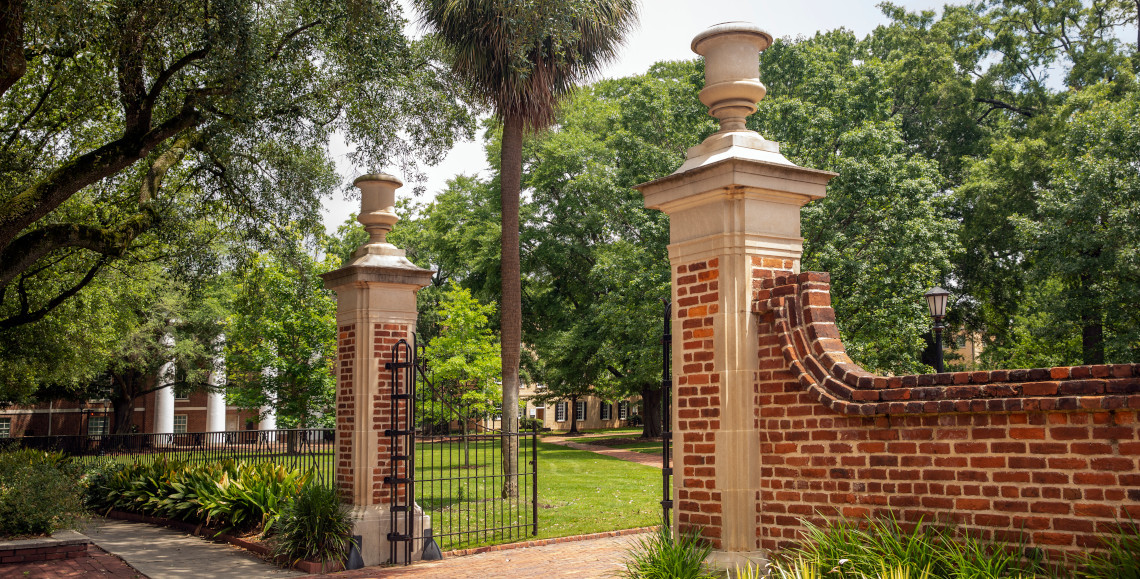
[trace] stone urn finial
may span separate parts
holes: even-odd
[[[367,174],[354,179],[353,185],[361,189],[361,211],[356,220],[363,224],[370,237],[366,245],[387,244],[386,236],[399,219],[395,212],[395,190],[403,185],[402,181],[396,177],[386,174]]]
[[[364,175],[355,179],[353,184],[361,190],[361,210],[357,218],[369,235],[369,240],[354,251],[352,260],[346,265],[361,265],[390,267],[419,270],[419,268],[406,259],[406,251],[396,247],[387,240],[387,236],[399,218],[395,212],[395,191],[404,184],[398,177],[381,173]]]
[[[700,101],[709,107],[709,114],[720,121],[720,132],[745,131],[745,118],[757,110],[756,104],[766,95],[766,89],[759,79],[759,53],[769,47],[772,42],[771,35],[752,24],[744,22],[729,22],[713,26],[696,36],[691,43],[692,50],[705,58],[705,87],[699,94]]]

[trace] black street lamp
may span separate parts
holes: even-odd
[[[925,292],[924,296],[927,302],[930,314],[934,321],[934,330],[935,334],[937,355],[935,368],[938,373],[943,373],[943,364],[942,331],[945,326],[941,323],[945,316],[946,308],[949,292],[942,288],[937,286]]]

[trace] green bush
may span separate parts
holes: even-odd
[[[0,536],[9,537],[47,535],[62,529],[76,528],[86,513],[83,502],[82,469],[72,463],[61,454],[23,449],[0,452]]]
[[[285,558],[292,563],[306,559],[342,563],[346,560],[352,526],[350,509],[343,503],[335,490],[313,484],[306,484],[292,501],[286,504],[279,517],[274,542],[274,555]]]
[[[675,540],[669,525],[660,525],[657,531],[648,537],[639,540],[637,544],[628,554],[624,576],[628,579],[714,579],[719,576],[705,565],[704,561],[711,551],[711,547],[700,536],[698,531],[692,530],[683,533],[679,541]]]
[[[296,471],[271,463],[250,464],[239,461],[228,460],[215,463],[198,464],[162,460],[147,464],[133,464],[105,472],[93,478],[88,489],[88,500],[93,509],[103,512],[114,509],[171,519],[215,525],[227,530],[245,531],[259,529],[264,534],[270,534],[281,509],[300,489],[308,477]]]

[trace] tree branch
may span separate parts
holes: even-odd
[[[978,103],[988,104],[998,108],[1009,110],[1030,118],[1036,115],[1036,112],[1031,109],[1022,108],[997,100],[977,97],[973,100]]]
[[[0,321],[0,331],[21,325],[34,322],[41,319],[92,281],[97,273],[107,262],[107,258],[102,258],[91,268],[80,282],[71,288],[63,292],[43,307],[35,311],[29,311],[27,304],[27,297],[21,285],[21,312]]]
[[[317,20],[301,26],[291,31],[284,36],[269,60],[274,62],[278,58],[285,47],[293,39],[307,30],[322,23],[322,19],[317,19]]]
[[[142,135],[127,135],[64,164],[49,174],[42,180],[0,204],[0,246],[5,248],[13,242],[19,232],[55,209],[75,193],[85,187],[120,171],[148,154],[157,146],[181,132],[202,122],[202,114],[187,103],[181,112],[157,127]]]
[[[14,241],[0,253],[0,287],[5,287],[14,279],[43,258],[55,251],[66,248],[81,248],[96,252],[107,258],[119,257],[139,234],[153,226],[159,219],[158,214],[150,205],[143,207],[141,212],[116,228],[103,228],[82,224],[52,224],[24,234]]]
[[[188,53],[159,74],[145,98],[142,107],[148,120],[155,104],[165,86],[174,75],[194,61],[199,60],[206,57],[210,51],[208,47]]]

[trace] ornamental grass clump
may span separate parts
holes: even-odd
[[[314,560],[342,564],[346,561],[352,527],[352,518],[348,506],[343,503],[335,490],[322,486],[310,483],[303,486],[294,499],[285,505],[279,516],[273,541],[275,555],[293,564],[302,560]]]
[[[679,540],[675,538],[669,525],[660,525],[655,533],[639,540],[637,545],[630,551],[625,562],[626,570],[622,576],[628,579],[716,579],[720,576],[713,571],[704,563],[711,550],[711,546],[700,536],[699,531],[691,529],[683,532]]]
[[[176,461],[161,460],[147,464],[136,463],[105,472],[93,478],[88,490],[88,504],[101,513],[115,509],[158,517],[205,524],[221,527],[223,531],[259,531],[263,536],[271,533],[282,507],[297,493],[309,477],[305,474],[271,463],[250,464],[242,461],[227,460],[215,463],[193,464]]]
[[[60,530],[76,528],[86,515],[83,498],[83,470],[62,454],[26,449],[0,452],[0,537],[9,538],[29,536],[49,535]]]
[[[986,542],[972,536],[958,536],[951,528],[919,524],[912,530],[905,530],[892,518],[859,521],[840,520],[829,527],[821,527],[805,521],[805,546],[783,552],[771,564],[771,577],[782,579],[809,579],[815,577],[865,579],[980,579],[1055,577],[1059,571],[1035,555],[1037,551],[1023,546]]]

